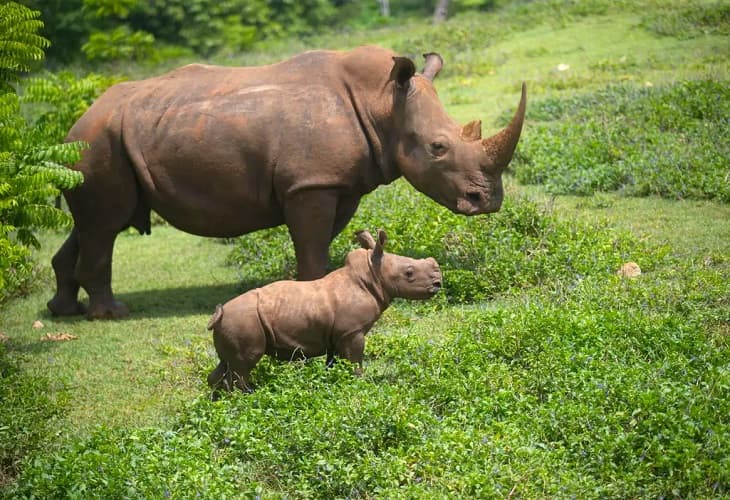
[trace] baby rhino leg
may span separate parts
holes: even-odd
[[[222,385],[228,390],[232,389],[234,385],[244,392],[252,392],[250,381],[250,373],[266,351],[266,339],[264,331],[258,317],[257,304],[257,295],[253,293],[247,293],[231,301],[224,306],[222,316],[214,334],[214,343],[222,363],[225,363],[227,370],[223,370],[224,376],[221,381]]]
[[[362,375],[362,364],[365,342],[365,337],[364,333],[357,333],[343,338],[337,347],[338,355],[343,358],[357,365],[354,370],[354,374],[358,376]]]
[[[219,399],[219,393],[221,388],[230,391],[230,386],[225,385],[228,368],[226,363],[221,360],[213,371],[208,375],[207,380],[209,386],[212,390],[211,398],[214,402]]]

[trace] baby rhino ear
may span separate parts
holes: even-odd
[[[382,259],[383,254],[384,250],[384,246],[387,239],[385,231],[379,228],[378,233],[378,240],[374,246],[372,255],[371,259],[374,264],[379,264]]]
[[[372,249],[376,247],[376,243],[373,237],[368,230],[361,230],[356,233],[356,237],[362,248],[367,249]]]

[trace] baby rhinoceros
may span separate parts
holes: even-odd
[[[377,242],[367,230],[356,234],[363,248],[351,251],[347,256],[344,266],[315,281],[279,281],[247,292],[218,307],[208,323],[208,329],[214,331],[213,338],[220,362],[208,377],[208,383],[216,391],[221,388],[231,391],[233,385],[246,392],[250,392],[249,376],[251,371],[265,353],[282,361],[326,355],[329,366],[337,355],[357,364],[356,371],[361,372],[366,334],[395,297],[411,299],[428,299],[438,292],[442,284],[441,272],[435,258],[415,259],[384,252],[386,233],[379,229]]]

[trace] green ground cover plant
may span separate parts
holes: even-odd
[[[730,125],[726,117],[730,114],[730,86],[727,81],[703,80],[687,80],[660,87],[638,87],[634,85],[611,86],[588,94],[549,99],[536,103],[531,109],[531,119],[537,122],[526,136],[513,167],[520,182],[531,184],[544,184],[550,192],[578,194],[617,190],[629,195],[657,195],[678,198],[715,198],[724,202],[730,202],[729,164],[730,144],[721,138],[730,136]]]
[[[29,376],[18,360],[7,358],[5,345],[0,343],[0,423],[0,490],[12,481],[18,473],[22,460],[32,453],[41,450],[48,441],[52,439],[62,421],[68,407],[69,395],[66,387],[61,384],[54,385],[49,378],[42,376]]]
[[[327,370],[323,358],[288,364],[262,360],[252,375],[257,392],[211,402],[204,378],[217,362],[205,325],[216,304],[259,284],[293,276],[293,258],[286,230],[278,229],[223,242],[191,236],[159,223],[148,238],[129,231],[117,237],[114,290],[134,313],[125,321],[103,322],[51,317],[44,306],[54,287],[48,261],[66,234],[49,229],[34,233],[42,245],[27,262],[35,285],[25,296],[0,303],[0,498],[517,498],[596,498],[635,497],[726,498],[730,493],[730,301],[730,210],[720,164],[707,153],[721,150],[727,75],[722,2],[578,2],[552,1],[496,2],[492,13],[466,12],[437,29],[425,23],[257,45],[255,52],[216,55],[227,64],[270,62],[303,49],[377,43],[420,56],[419,49],[438,50],[448,57],[436,86],[449,112],[464,121],[480,117],[488,124],[513,110],[521,79],[529,81],[528,123],[500,213],[474,219],[456,216],[417,193],[402,179],[367,196],[349,227],[332,243],[331,267],[341,264],[356,229],[387,229],[390,250],[414,256],[435,255],[444,267],[445,291],[430,302],[394,302],[368,336],[364,375],[356,378],[345,361]],[[588,179],[611,178],[615,162],[594,174],[606,144],[591,145],[581,132],[597,109],[605,114],[593,128],[646,163],[639,141],[661,161],[710,159],[697,167],[701,184],[656,168],[652,177],[635,174],[636,183],[652,181],[647,197],[624,197],[633,187],[581,196],[556,195],[546,172],[538,185],[525,185],[521,177],[547,154],[562,125],[576,140],[563,144]],[[47,101],[25,101],[27,123],[42,115],[50,127],[78,112],[86,95],[71,76],[40,85],[37,94]],[[643,274],[631,280],[615,275],[619,265],[629,259],[640,263]],[[124,67],[130,75],[159,74],[165,68],[144,65]],[[705,145],[681,153],[664,135]],[[71,342],[46,342],[40,337],[62,331],[78,337]],[[641,111],[649,124],[615,129],[615,122],[632,120]]]
[[[728,339],[721,331],[703,330],[708,320],[728,319],[720,307],[727,298],[727,286],[717,268],[702,266],[667,294],[665,273],[660,272],[632,282],[609,276],[588,278],[573,288],[550,292],[538,291],[521,296],[511,307],[492,309],[474,308],[454,310],[406,323],[368,340],[369,367],[363,378],[353,378],[346,363],[328,371],[321,362],[286,364],[264,362],[254,378],[259,388],[252,396],[236,396],[213,403],[202,397],[190,405],[171,429],[103,430],[30,464],[18,495],[54,496],[64,492],[72,495],[189,496],[251,495],[308,497],[381,496],[503,496],[514,490],[527,497],[575,495],[585,499],[612,496],[720,496],[728,490],[730,383]]]

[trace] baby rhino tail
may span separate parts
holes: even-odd
[[[223,315],[223,308],[221,304],[218,304],[215,311],[209,321],[207,327],[208,330],[212,330],[215,326],[221,319]]]

